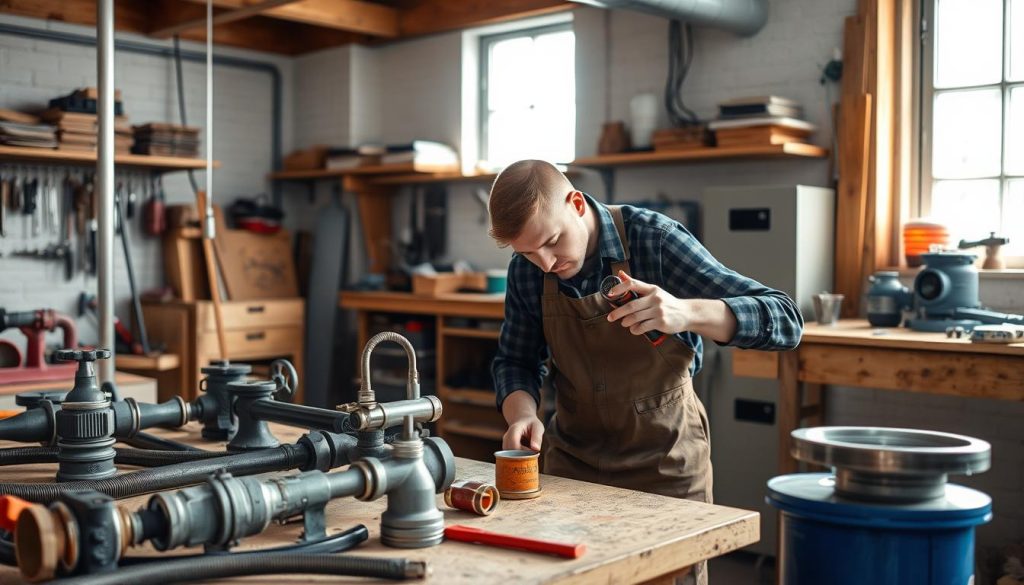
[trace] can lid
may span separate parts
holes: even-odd
[[[991,498],[983,492],[955,484],[946,484],[944,497],[918,502],[907,503],[858,501],[838,496],[834,489],[835,482],[834,475],[827,473],[804,473],[779,476],[767,481],[768,494],[765,499],[768,504],[799,517],[808,517],[830,523],[892,529],[897,528],[925,530],[976,526],[991,520]]]

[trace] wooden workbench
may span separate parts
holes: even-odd
[[[873,328],[864,320],[841,320],[834,325],[806,324],[800,345],[796,350],[782,353],[740,350],[733,354],[734,375],[778,379],[780,383],[778,417],[780,473],[791,473],[797,470],[797,463],[790,455],[790,433],[808,417],[820,418],[823,411],[822,386],[826,384],[980,398],[1024,401],[1024,343],[1004,344],[973,343],[966,339],[947,338],[944,333],[922,333],[903,328]]]
[[[440,495],[437,501],[449,524],[465,524],[511,534],[586,543],[587,553],[574,560],[450,541],[432,548],[408,550],[390,549],[380,544],[380,516],[387,506],[384,498],[367,503],[350,498],[336,500],[327,506],[329,535],[361,523],[369,529],[370,539],[351,552],[355,554],[382,557],[407,557],[427,561],[433,574],[423,582],[444,585],[530,583],[639,583],[680,574],[697,562],[733,551],[759,540],[759,520],[756,512],[671,498],[549,476],[541,476],[543,495],[536,500],[502,501],[492,516],[484,517],[446,508]],[[301,521],[283,525],[273,523],[264,534],[243,540],[238,550],[292,543],[301,531]],[[235,583],[262,582],[281,584],[326,581],[334,583],[368,583],[367,579],[319,576],[286,577],[271,575],[218,581]],[[54,464],[0,468],[4,481],[46,481],[53,478]],[[457,477],[493,482],[493,465],[465,459],[457,459]],[[187,431],[156,431],[160,435],[212,449],[215,445],[201,440],[198,426],[192,424]],[[273,424],[274,434],[283,442],[297,439],[302,431]],[[18,582],[15,568],[0,566],[0,583]],[[133,509],[147,502],[148,495],[122,501]],[[155,554],[146,546],[139,554]],[[199,551],[179,548],[177,554]],[[9,447],[15,444],[0,441],[0,447]]]

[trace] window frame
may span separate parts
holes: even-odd
[[[917,6],[919,16],[917,29],[920,42],[916,45],[918,56],[915,64],[918,68],[917,99],[920,111],[916,144],[914,150],[915,166],[914,181],[917,187],[909,207],[913,216],[918,217],[930,214],[935,179],[933,173],[933,107],[936,94],[969,90],[990,89],[1000,89],[1002,109],[1000,129],[1000,174],[991,176],[940,180],[998,180],[1000,184],[999,210],[1001,223],[1006,222],[1003,216],[1005,209],[1004,199],[1008,194],[1010,180],[1024,180],[1024,175],[1011,175],[1007,173],[1009,96],[1011,89],[1020,87],[1024,89],[1024,81],[1008,81],[1009,65],[1008,55],[1010,35],[1010,10],[1011,0],[1002,0],[1003,15],[1001,63],[1001,77],[998,82],[971,86],[943,88],[934,88],[935,64],[936,7],[939,0],[920,0]],[[1004,256],[1007,268],[1024,268],[1024,255]],[[984,253],[979,251],[979,256],[983,257]]]
[[[498,42],[516,38],[535,37],[544,34],[567,31],[575,32],[572,20],[563,22],[529,27],[498,33],[481,35],[478,40],[479,59],[478,118],[478,159],[490,161],[488,146],[490,115],[488,104],[488,93],[490,50],[491,46]]]

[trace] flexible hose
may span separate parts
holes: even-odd
[[[205,450],[180,442],[168,439],[144,432],[138,432],[133,438],[118,439],[122,442],[136,448],[145,449],[152,449],[172,451],[205,451]]]
[[[231,555],[235,554],[260,553],[277,553],[318,554],[340,553],[349,550],[368,539],[368,531],[365,525],[360,524],[343,532],[315,541],[304,543],[291,544],[256,550],[248,550],[243,552],[213,551],[203,554],[175,556],[171,557],[166,555],[129,556],[121,560],[121,566],[133,566],[150,562],[165,561],[172,558],[176,559]],[[0,555],[3,551],[3,541],[0,539]],[[0,556],[1,563],[4,557]],[[13,556],[13,544],[11,553]]]
[[[0,494],[13,495],[29,501],[48,503],[70,492],[85,489],[91,489],[105,493],[116,499],[121,499],[155,491],[180,487],[200,483],[213,473],[223,470],[238,476],[293,469],[306,466],[312,456],[304,446],[287,444],[275,448],[224,456],[198,461],[191,461],[128,473],[102,480],[55,483],[0,483]]]
[[[125,583],[144,583],[151,585],[178,583],[239,576],[270,574],[310,574],[343,575],[399,580],[426,575],[424,563],[403,559],[393,559],[339,555],[325,555],[254,552],[208,557],[204,556],[179,560],[166,559],[158,563],[149,563],[120,568],[110,573],[86,575],[53,581],[57,585],[121,585]]]
[[[226,456],[224,452],[194,451],[173,451],[115,448],[115,463],[119,464],[146,467],[156,467],[204,459],[209,459]],[[15,447],[0,450],[0,466],[46,463],[57,463],[59,447]]]

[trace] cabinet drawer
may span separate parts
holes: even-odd
[[[226,354],[229,359],[242,359],[268,357],[279,355],[288,355],[302,351],[302,329],[297,327],[264,327],[238,331],[225,331]],[[201,344],[208,351],[215,354],[218,348],[218,341],[216,333],[203,333]]]
[[[240,301],[226,302],[222,304],[222,315],[225,331],[238,330],[261,329],[271,327],[302,325],[304,317],[304,303],[302,299],[268,299],[260,301]],[[198,303],[198,328],[200,332],[216,332],[216,322],[212,302]]]

